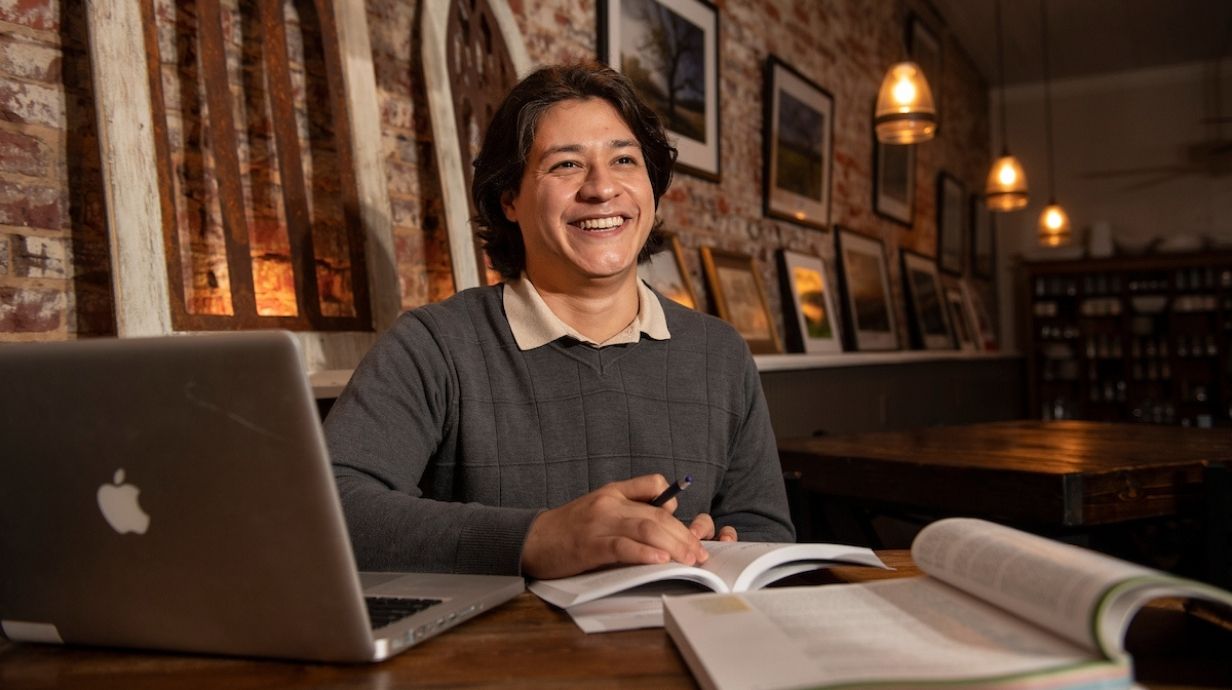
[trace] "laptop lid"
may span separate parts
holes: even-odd
[[[522,578],[433,575],[375,577],[387,595],[439,598],[443,604],[393,626],[388,636],[374,636],[366,611],[313,397],[301,365],[297,338],[286,332],[244,332],[145,339],[107,339],[0,346],[0,437],[4,438],[0,507],[0,628],[11,639],[331,661],[375,660],[395,652],[522,591]]]

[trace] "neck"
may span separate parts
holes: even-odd
[[[527,276],[549,309],[563,322],[593,342],[602,343],[618,333],[631,323],[638,313],[639,303],[636,271],[630,271],[623,275],[604,280],[589,281],[581,286],[573,285],[565,289],[548,281],[541,283],[528,267]]]

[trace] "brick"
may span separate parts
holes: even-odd
[[[34,236],[11,236],[12,273],[20,277],[62,279],[68,277],[68,253],[66,240],[61,238],[50,238]]]
[[[64,204],[60,189],[34,185],[24,185],[0,180],[0,224],[58,230],[63,229],[65,214]]]
[[[0,235],[0,276],[7,275],[9,271],[9,237],[6,235]]]
[[[60,51],[55,48],[11,35],[0,35],[0,74],[38,82],[55,83],[60,79],[61,67]]]
[[[66,294],[61,291],[37,288],[27,288],[0,286],[0,333],[33,333],[58,331],[66,321]]]
[[[0,81],[0,119],[7,121],[41,125],[60,129],[64,129],[64,95],[59,89],[32,83],[24,83],[9,81]]]
[[[52,151],[49,146],[37,137],[21,133],[0,130],[0,172],[39,177],[46,177],[52,163],[51,157]]]
[[[42,31],[57,31],[60,27],[59,21],[60,13],[59,0],[0,0],[0,20]]]

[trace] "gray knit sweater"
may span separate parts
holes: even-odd
[[[680,496],[676,515],[686,521],[701,512],[710,512],[718,526],[732,525],[742,540],[794,541],[775,443],[756,368],[742,339],[727,323],[660,298],[672,338],[596,348],[567,337],[525,352],[518,350],[503,311],[501,285],[470,290],[404,314],[365,357],[324,423],[326,436],[356,558],[361,569],[518,574],[521,551],[530,524],[541,510],[559,506],[606,483],[656,471],[671,481],[691,473],[694,484]]]

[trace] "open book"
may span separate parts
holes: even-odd
[[[836,687],[883,688],[969,686],[1000,688],[1131,688],[1132,666],[1120,643],[1135,611],[1150,600],[1161,597],[1192,597],[1232,606],[1232,593],[977,519],[954,518],[931,523],[915,539],[911,555],[926,577],[806,588],[784,588],[740,595],[703,595],[665,600],[665,626],[699,683],[706,689]]]
[[[757,589],[794,574],[836,565],[865,565],[886,568],[879,558],[868,548],[831,544],[791,544],[748,542],[704,542],[710,557],[703,566],[689,566],[677,563],[616,567],[553,580],[540,580],[530,583],[529,589],[547,602],[566,609],[585,632],[597,632],[662,626],[662,595],[695,594],[703,587],[718,592],[740,592]]]

